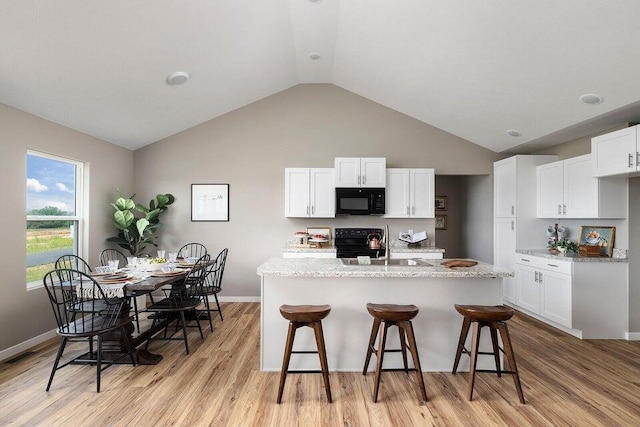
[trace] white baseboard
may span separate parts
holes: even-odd
[[[627,340],[636,341],[640,341],[640,332],[627,332],[626,334],[626,338]]]
[[[9,359],[23,352],[56,336],[56,331],[55,329],[35,337],[11,347],[0,351],[0,361],[5,361],[3,360]]]
[[[260,296],[219,296],[218,298],[220,302],[260,302],[261,299]],[[211,297],[210,296],[210,301],[215,301],[215,298]]]

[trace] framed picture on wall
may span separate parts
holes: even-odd
[[[584,245],[599,246],[600,254],[602,256],[612,257],[615,240],[615,226],[586,226],[582,225],[580,229],[579,245]]]
[[[192,205],[191,212],[191,222],[202,221],[229,221],[229,184],[192,184],[192,188],[191,201]]]
[[[435,210],[446,211],[447,209],[447,196],[435,196]]]
[[[436,215],[435,218],[435,230],[447,230],[447,215]]]

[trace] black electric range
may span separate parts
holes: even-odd
[[[370,236],[375,236],[380,240],[382,240],[384,233],[383,229],[377,228],[335,228],[335,238],[334,242],[337,253],[337,258],[355,258],[359,256],[368,256],[372,258],[376,258],[385,256],[386,250],[382,245],[380,249],[369,249],[369,240]]]

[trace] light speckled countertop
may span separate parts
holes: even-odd
[[[558,255],[549,253],[547,249],[517,249],[516,252],[517,253],[539,257],[553,259],[558,261],[579,262],[611,262],[628,263],[628,258],[595,257],[580,256],[576,254]]]
[[[515,274],[509,270],[484,263],[471,267],[446,268],[441,266],[442,259],[424,261],[429,264],[425,266],[375,265],[357,265],[351,266],[343,265],[340,259],[324,258],[271,258],[257,268],[257,274],[263,276],[302,277],[383,277],[414,278],[419,277],[430,278],[496,278],[511,277]]]

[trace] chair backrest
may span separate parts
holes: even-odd
[[[200,258],[208,253],[207,248],[203,244],[199,243],[187,243],[180,248],[178,252],[178,256],[184,256],[184,251],[188,251],[188,257],[193,257]]]
[[[125,301],[120,298],[111,298],[107,299],[100,285],[89,275],[81,271],[63,268],[50,271],[43,277],[43,283],[48,295],[60,333],[69,334],[84,334],[96,332],[113,327],[117,322]]]
[[[70,255],[64,255],[58,258],[55,263],[55,269],[67,269],[80,271],[84,273],[92,272],[92,270],[88,263],[85,260],[78,256],[69,254]]]
[[[224,248],[218,255],[213,263],[208,266],[207,270],[207,274],[202,286],[203,286],[203,292],[208,294],[221,291],[222,280],[228,252],[228,248]]]
[[[127,266],[127,256],[120,251],[116,249],[112,249],[108,248],[110,249],[105,249],[101,252],[100,257],[100,261],[101,265],[108,265],[108,261],[115,260],[119,260],[119,268],[123,268]]]
[[[206,276],[207,271],[207,267],[210,262],[210,258],[211,258],[209,254],[205,254],[198,259],[194,265],[187,274],[184,280],[184,284],[187,289],[193,292],[201,291],[202,284]]]

